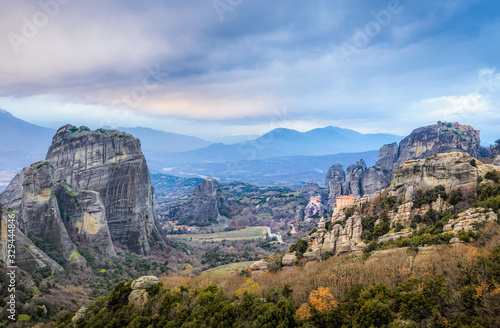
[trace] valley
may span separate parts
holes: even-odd
[[[358,157],[349,166],[334,162],[323,174],[323,183],[305,180],[298,185],[266,186],[239,181],[221,182],[214,178],[185,178],[163,173],[150,173],[137,138],[121,131],[100,129],[93,131],[85,127],[63,126],[55,135],[45,160],[28,166],[19,173],[0,196],[4,221],[6,210],[19,213],[18,234],[22,245],[19,254],[19,265],[24,283],[19,291],[20,298],[27,304],[21,311],[30,320],[45,321],[50,328],[58,317],[61,328],[84,305],[100,303],[98,297],[116,294],[122,280],[135,280],[142,276],[158,276],[165,286],[189,285],[195,295],[209,284],[221,284],[220,297],[240,297],[245,290],[255,297],[263,296],[289,302],[293,325],[322,320],[321,315],[306,307],[307,299],[319,291],[309,271],[314,269],[319,278],[330,272],[326,263],[336,263],[332,280],[323,280],[330,288],[325,296],[340,300],[356,281],[367,283],[360,274],[350,278],[341,273],[352,265],[363,271],[387,261],[387,271],[394,265],[422,283],[426,281],[415,261],[428,261],[437,252],[451,252],[448,248],[471,247],[493,255],[498,234],[498,184],[500,180],[500,166],[492,165],[498,161],[498,144],[488,148],[479,146],[479,134],[469,126],[438,124],[416,130],[398,144],[382,145],[376,161],[369,163]],[[395,290],[408,280],[402,275],[393,283],[380,276],[373,281],[384,281],[386,288]],[[151,290],[138,296],[147,302],[154,298]],[[494,298],[495,277],[485,292]],[[78,327],[97,319],[76,321]],[[169,293],[159,285],[158,292],[165,297]],[[307,274],[302,280],[290,272]],[[391,307],[391,316],[403,310]],[[125,207],[119,205],[126,198],[130,205]],[[340,283],[339,279],[352,279],[347,283]],[[430,320],[426,314],[421,320]]]

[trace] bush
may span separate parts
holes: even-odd
[[[289,252],[295,252],[297,257],[297,258],[301,258],[308,248],[308,243],[303,239],[298,239],[294,244],[290,245],[289,250]]]
[[[494,181],[496,183],[498,183],[500,180],[500,173],[496,171],[490,171],[486,173],[485,178],[489,180]]]
[[[449,200],[448,200],[451,205],[455,205],[462,201],[463,199],[463,194],[460,188],[458,189],[452,190],[449,197]]]

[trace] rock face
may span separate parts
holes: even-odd
[[[372,196],[377,192],[385,189],[392,180],[394,172],[398,166],[409,160],[424,159],[428,157],[442,153],[457,152],[464,152],[476,158],[479,156],[480,144],[480,132],[469,126],[452,123],[440,123],[420,128],[415,130],[398,144],[394,143],[381,147],[379,151],[379,158],[375,166],[368,169],[359,162],[355,165],[351,165],[347,171],[347,179],[341,165],[334,166],[328,171],[324,186],[330,190],[328,204],[332,207],[337,196],[351,194],[357,197],[365,195]]]
[[[476,188],[479,175],[478,168],[471,165],[471,156],[465,153],[449,153],[445,154],[439,154],[426,159],[409,161],[398,167],[394,174],[394,178],[390,188],[397,196],[401,196],[405,194],[408,186],[412,186],[414,190],[422,189],[428,190],[440,185],[444,186],[447,193],[456,188],[467,189],[472,190]]]
[[[55,271],[61,271],[63,268],[35,245],[18,227],[15,232],[16,234],[16,265],[17,265],[28,271],[34,271],[40,268],[49,267]],[[0,229],[1,242],[0,257],[7,264],[8,222],[8,215],[2,205],[0,205],[0,216],[1,220]]]
[[[363,209],[373,209],[373,212],[365,212],[364,216],[375,215],[380,215],[375,225],[381,223],[380,212],[374,212],[381,202],[380,197],[389,197],[396,196],[396,207],[384,212],[388,215],[390,232],[378,238],[377,242],[383,244],[395,241],[401,238],[411,237],[413,230],[411,226],[411,219],[417,215],[424,216],[431,209],[442,214],[454,207],[439,196],[432,203],[414,207],[415,194],[420,189],[425,192],[433,189],[438,186],[443,186],[447,194],[456,189],[475,191],[480,180],[489,172],[494,170],[500,173],[500,166],[484,164],[464,152],[452,152],[439,154],[423,159],[407,161],[398,167],[394,174],[394,180],[390,186],[369,200],[370,204]],[[354,252],[358,252],[367,246],[362,240],[363,230],[363,218],[360,214],[363,208],[363,201],[366,197],[354,199],[351,206],[355,214],[349,217],[350,211],[346,211],[341,205],[343,197],[339,199],[339,206],[333,213],[330,226],[327,226],[323,217],[319,223],[316,231],[304,238],[308,245],[307,252],[303,254],[307,261],[320,261],[327,255],[333,255]],[[497,221],[497,216],[492,209],[476,208],[470,208],[469,210],[459,213],[456,218],[450,219],[443,228],[443,233],[451,233],[457,236],[460,231],[477,229],[477,224]],[[291,266],[295,264],[296,258],[294,253],[289,253],[282,260],[283,266]],[[458,238],[452,238],[449,243],[461,242]],[[426,227],[426,222],[418,224]]]
[[[306,207],[304,213],[305,211],[304,219],[308,219],[313,217],[314,216],[323,212],[323,207],[322,205],[320,196],[316,196],[318,197],[311,197],[307,206]]]
[[[437,124],[420,128],[413,131],[409,136],[402,140],[399,146],[399,153],[398,160],[394,163],[394,168],[409,160],[416,159],[421,159],[441,153],[457,152],[458,151],[467,153],[476,159],[479,155],[480,145],[480,131],[476,130],[469,126],[463,125],[456,123],[439,123]]]
[[[146,289],[159,283],[159,279],[154,276],[143,276],[133,281],[131,286],[132,290],[128,298],[129,303],[134,303],[132,304],[140,305],[146,303],[148,299],[148,294]]]
[[[18,215],[18,223],[20,231],[25,235],[33,236],[42,240],[49,244],[60,254],[68,260],[77,259],[77,248],[71,240],[61,217],[59,209],[59,203],[54,194],[54,168],[46,162],[37,162],[28,167],[23,169],[9,185],[6,190],[0,197],[0,201]]]
[[[335,201],[337,197],[342,195],[342,186],[345,181],[346,177],[342,164],[334,164],[328,171],[325,180],[325,186],[329,191],[328,205],[329,209],[333,209]]]
[[[146,162],[142,153],[139,140],[123,132],[112,130],[105,130],[91,131],[83,127],[78,128],[68,125],[59,129],[55,136],[45,159],[55,168],[54,177],[55,181],[64,181],[73,188],[76,193],[88,190],[98,192],[105,209],[108,226],[113,239],[122,244],[131,251],[147,256],[150,252],[150,241],[163,243],[153,209],[153,192]]]
[[[48,256],[33,246],[35,244],[28,238],[38,238],[51,245],[54,250],[71,262],[85,266],[85,259],[79,254],[71,238],[81,236],[107,256],[117,255],[112,242],[118,242],[130,251],[143,255],[150,254],[150,242],[164,244],[153,210],[153,194],[146,162],[141,152],[139,140],[127,134],[112,130],[103,130],[91,131],[84,127],[78,128],[68,125],[59,129],[54,137],[45,161],[36,163],[26,168],[14,178],[4,192],[0,196],[0,201],[19,216],[18,225],[24,241],[20,244],[29,246],[29,252],[20,266],[28,270],[47,265],[61,269],[47,260]]]
[[[456,234],[462,230],[469,231],[475,230],[474,225],[478,223],[483,223],[487,221],[492,222],[496,221],[498,217],[491,209],[487,210],[483,208],[471,208],[466,211],[459,214],[457,219],[449,220],[448,224],[443,227],[443,232],[452,232]]]
[[[193,195],[186,200],[173,206],[173,207],[168,210],[168,216],[173,219],[182,220],[183,224],[203,226],[218,222],[221,218],[219,211],[219,206],[222,206],[226,201],[220,190],[220,186],[217,180],[210,178],[205,180],[195,188]]]
[[[106,216],[106,209],[99,193],[91,190],[85,190],[76,194],[72,193],[71,185],[63,184],[59,184],[55,191],[57,198],[64,206],[61,206],[61,215],[68,222],[77,229],[77,234],[84,236],[93,245],[97,246],[105,256],[115,256],[116,254],[111,235],[109,230],[108,223]]]

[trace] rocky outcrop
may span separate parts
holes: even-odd
[[[48,267],[55,271],[61,271],[63,268],[35,245],[19,228],[16,228],[15,235],[16,252],[15,265],[20,267],[27,271],[34,271],[41,268]],[[8,229],[9,225],[8,218],[8,214],[1,204],[0,207],[0,220],[1,218],[0,231],[1,240],[0,257],[4,263],[8,263],[8,254],[7,250],[8,240]]]
[[[33,240],[40,240],[50,245],[54,251],[76,265],[85,266],[85,260],[78,252],[72,239],[82,236],[84,240],[94,246],[107,256],[112,256],[116,254],[113,243],[117,242],[130,251],[143,255],[150,254],[150,242],[165,244],[153,210],[153,192],[145,159],[141,152],[139,140],[127,134],[112,130],[103,130],[91,131],[84,127],[78,128],[68,125],[59,129],[54,137],[45,161],[38,162],[24,169],[14,178],[6,189],[0,196],[0,201],[17,214],[19,231],[22,235],[19,240],[22,249],[27,248],[20,267],[29,271],[48,265],[54,269],[61,269],[47,255],[34,246]]]
[[[473,231],[477,230],[477,224],[481,224],[487,222],[495,222],[498,218],[496,214],[490,209],[478,208],[471,208],[466,211],[459,214],[458,218],[449,220],[447,225],[443,227],[443,232],[452,232],[456,234],[462,230],[469,231]]]
[[[129,303],[137,305],[145,304],[148,299],[148,294],[146,289],[155,285],[159,283],[159,279],[154,276],[143,276],[133,281],[131,287],[132,291],[129,295],[128,299]]]
[[[167,211],[167,215],[172,219],[177,220],[182,220],[183,225],[184,224],[203,226],[219,222],[221,218],[219,211],[219,207],[223,205],[226,201],[220,189],[220,186],[217,180],[210,178],[205,180],[195,188],[193,195],[186,200],[174,205]]]
[[[479,175],[478,168],[471,164],[472,157],[465,153],[447,153],[433,156],[426,159],[408,161],[397,168],[394,174],[394,179],[391,185],[390,190],[400,197],[406,193],[408,187],[411,186],[415,190],[421,189],[425,191],[440,185],[444,186],[447,193],[451,192],[451,190],[459,188],[463,190],[472,190],[476,188]],[[480,166],[483,163],[477,162]]]
[[[150,242],[164,244],[161,234],[161,229],[157,223],[153,207],[153,194],[147,165],[141,150],[140,140],[128,134],[114,130],[104,130],[90,131],[84,127],[76,128],[70,125],[66,125],[58,130],[48,151],[46,159],[55,169],[54,176],[55,181],[63,181],[72,187],[76,193],[88,190],[98,192],[105,209],[109,231],[114,241],[118,242],[133,252],[145,255],[150,254]]]
[[[304,219],[306,220],[311,218],[314,216],[323,212],[323,207],[322,205],[320,196],[316,196],[318,197],[311,197],[308,204],[305,208],[305,214]]]
[[[72,319],[72,323],[76,325],[78,323],[84,320],[86,315],[88,311],[88,308],[86,307],[82,307],[76,312]]]
[[[267,271],[269,268],[269,263],[263,260],[261,260],[254,263],[250,266],[250,270],[254,272],[260,271],[261,272]]]
[[[394,164],[394,169],[403,163],[409,160],[422,159],[442,153],[457,152],[464,152],[475,158],[479,157],[480,141],[480,131],[476,130],[469,126],[456,123],[447,123],[445,122],[417,129],[412,132],[409,136],[402,140],[399,146],[399,155],[397,160]]]
[[[426,213],[430,210],[443,214],[453,209],[453,205],[444,200],[441,195],[437,195],[432,202],[414,206],[419,189],[425,193],[432,190],[439,186],[443,186],[446,193],[450,194],[453,190],[459,189],[463,192],[468,191],[475,191],[478,185],[478,181],[482,181],[487,173],[494,170],[500,173],[500,167],[493,165],[484,164],[463,152],[441,153],[424,159],[408,161],[399,166],[394,173],[394,180],[390,186],[369,200],[368,206],[363,206],[365,197],[361,198],[353,198],[349,211],[343,208],[341,201],[348,197],[339,197],[339,205],[333,213],[329,228],[322,217],[316,230],[304,238],[308,245],[307,250],[303,255],[307,261],[319,261],[330,255],[359,252],[367,246],[362,240],[363,230],[363,218],[359,213],[364,212],[365,217],[376,214],[378,218],[374,224],[375,228],[382,222],[384,213],[388,216],[389,232],[377,238],[377,242],[381,244],[390,243],[402,238],[408,238],[412,236],[413,230],[411,225],[412,219],[418,216],[425,217]],[[477,230],[481,224],[498,221],[498,217],[492,209],[472,208],[466,211],[459,213],[443,227],[443,233],[451,233],[458,237],[461,231]],[[392,205],[381,214],[380,209],[382,202],[381,197],[385,197],[387,202],[391,196]],[[294,261],[291,253],[286,255],[281,263],[286,266],[291,266]],[[428,222],[412,221],[420,228],[428,228]],[[451,237],[450,243],[458,243],[460,239]],[[492,183],[486,179],[482,184]],[[353,209],[355,214],[349,217]]]
[[[342,185],[342,195],[352,195],[356,197],[361,197],[363,194],[363,190],[361,185],[361,181],[365,171],[366,171],[367,167],[364,161],[363,160],[356,162],[356,165],[352,164],[347,168],[347,172],[346,181]]]
[[[287,253],[289,254],[285,254],[282,260],[283,267],[284,266],[294,266],[298,260],[296,255],[291,253]]]
[[[372,196],[377,192],[387,187],[393,178],[394,171],[402,164],[410,160],[422,159],[442,153],[457,152],[464,152],[475,158],[479,157],[480,143],[479,131],[469,126],[452,123],[440,123],[420,128],[415,130],[398,144],[396,143],[385,145],[380,148],[378,161],[374,167],[367,169],[360,168],[358,162],[355,174],[347,168],[347,177],[343,174],[342,166],[337,165],[329,170],[324,184],[330,191],[328,205],[333,206],[338,195],[353,195],[357,197],[365,195]]]
[[[360,214],[356,214],[340,224],[341,220],[336,219],[335,222],[332,222],[333,226],[330,230],[326,231],[326,225],[323,218],[318,226],[318,230],[305,238],[310,246],[309,252],[304,253],[304,257],[309,261],[318,261],[324,258],[327,254],[336,255],[351,252],[356,252],[362,250],[366,245],[361,241],[362,231],[362,222]],[[291,258],[287,258],[287,263],[291,262]],[[285,266],[285,257],[282,262]]]
[[[74,260],[83,261],[77,255],[77,248],[71,240],[61,217],[59,209],[59,203],[54,193],[55,186],[54,181],[54,169],[48,162],[37,162],[28,167],[23,169],[9,185],[4,193],[0,194],[0,201],[13,211],[18,217],[18,226],[21,232],[25,235],[40,239],[52,246],[55,251],[60,254],[69,261]]]
[[[342,164],[336,164],[329,168],[325,180],[325,186],[329,191],[329,196],[327,204],[328,204],[328,209],[333,209],[337,197],[342,195],[342,186],[345,181],[346,177]]]

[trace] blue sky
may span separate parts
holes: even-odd
[[[0,4],[0,107],[23,119],[45,126],[56,127],[66,123],[91,126],[144,126],[203,137],[244,134],[262,134],[276,127],[287,127],[303,131],[329,125],[351,128],[363,132],[386,132],[405,135],[415,128],[442,120],[463,122],[482,130],[483,140],[489,143],[499,138],[500,44],[500,6],[494,1],[465,0],[459,1],[403,1],[355,0],[351,1],[249,0],[180,0],[139,2],[130,0],[111,1],[43,0],[38,2],[23,0]]]

